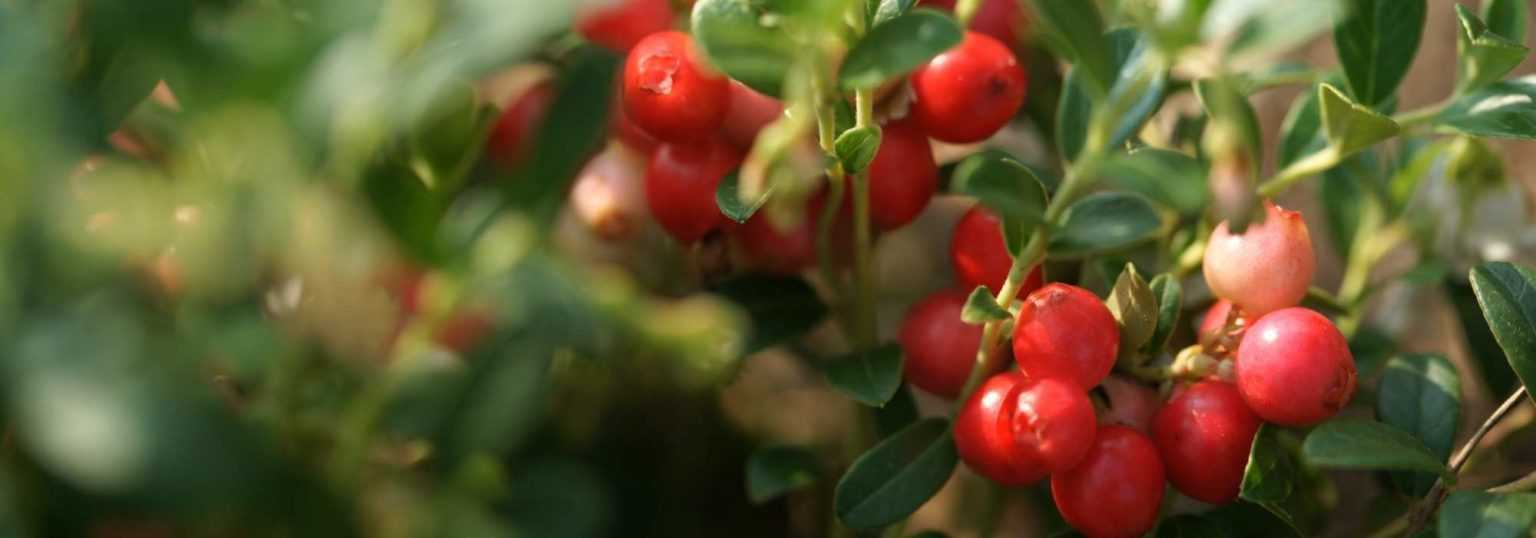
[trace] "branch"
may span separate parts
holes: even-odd
[[[1493,427],[1519,404],[1525,401],[1527,395],[1525,387],[1521,386],[1504,401],[1485,421],[1452,458],[1449,463],[1450,475],[1455,476],[1466,463],[1474,449]],[[1410,518],[1410,523],[1404,536],[1413,536],[1423,529],[1444,501],[1448,493],[1447,484],[1444,476],[1438,478],[1428,495],[1415,509]]]

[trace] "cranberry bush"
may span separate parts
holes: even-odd
[[[1528,2],[1497,0],[1445,8],[1426,0],[590,0],[142,0],[0,2],[0,173],[0,332],[0,536],[469,536],[744,535],[943,536],[912,517],[948,485],[984,494],[951,496],[953,529],[989,536],[1023,504],[1035,534],[1094,536],[1517,536],[1536,528],[1536,473],[1519,456],[1536,374],[1536,273],[1526,220],[1479,227],[1487,201],[1518,198],[1493,139],[1536,140],[1536,78],[1511,74],[1527,56]],[[835,424],[835,435],[765,435],[721,410],[739,404],[725,387],[771,356],[787,356],[801,383],[837,400],[794,401],[781,389],[745,405],[784,422]],[[1398,92],[1434,18],[1456,21],[1455,91],[1424,107],[1403,107]],[[933,244],[896,240],[953,202],[964,211],[924,258],[953,278],[928,290],[893,284],[876,255]],[[1414,338],[1412,296],[1447,301],[1467,340]],[[1338,61],[1316,66],[1277,60],[1287,49],[1331,34]],[[1262,132],[1255,101],[1299,91],[1276,137]],[[1504,403],[1466,422],[1470,394]]]

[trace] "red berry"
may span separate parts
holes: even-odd
[[[1018,0],[983,0],[971,23],[970,28],[978,32],[992,37],[1007,45],[1017,44],[1019,32],[1024,25],[1024,19],[1018,5]],[[919,6],[948,11],[953,11],[956,6],[956,0],[920,0]]]
[[[723,223],[725,218],[719,211],[716,201],[716,191],[722,178],[737,166],[740,158],[735,149],[717,139],[698,143],[664,144],[657,149],[646,170],[645,183],[646,198],[652,215],[672,236],[684,243],[694,243]]]
[[[1059,378],[1075,382],[1083,391],[1095,386],[1109,373],[1115,362],[1118,350],[1119,328],[1113,315],[1098,297],[1084,289],[1060,283],[1052,283],[1030,294],[1025,300],[1016,321],[1013,342],[1014,355],[1022,372],[1032,379]]]
[[[973,471],[1004,486],[1021,486],[1034,483],[1046,477],[1049,472],[1040,461],[1018,459],[1010,417],[1017,405],[1017,392],[1027,382],[1019,372],[1007,372],[990,377],[971,396],[956,414],[954,425],[954,438],[959,456]]]
[[[585,8],[577,15],[576,30],[587,40],[620,53],[627,52],[646,36],[668,30],[673,24],[673,15],[668,0],[611,0],[600,5]]]
[[[1230,233],[1226,222],[1221,223],[1213,232],[1204,255],[1204,275],[1213,293],[1242,307],[1247,315],[1258,317],[1279,309],[1297,305],[1305,296],[1315,269],[1315,256],[1307,227],[1299,213],[1287,210],[1265,201],[1266,220],[1248,227],[1241,236]]]
[[[725,117],[729,104],[730,85],[728,79],[716,73],[703,62],[690,37],[680,32],[668,31],[650,35],[642,40],[631,50],[625,66],[623,95],[627,117],[661,141],[676,142],[700,140],[716,133]]]
[[[507,169],[515,168],[523,162],[534,141],[538,130],[555,96],[554,87],[547,81],[541,81],[528,89],[511,101],[499,117],[487,142],[487,154],[496,163]]]
[[[1096,430],[1093,408],[1085,393],[1069,383],[1058,380],[1030,381],[1018,372],[1007,372],[990,377],[960,410],[955,419],[955,441],[960,456],[973,470],[1003,485],[1016,486],[1034,483],[1050,473],[1072,468],[1083,458],[1092,444]]]
[[[777,99],[761,94],[738,82],[732,81],[730,85],[730,99],[729,108],[721,128],[726,140],[744,150],[751,148],[759,132],[766,126],[781,117],[784,111],[783,104]]]
[[[644,161],[622,145],[614,144],[604,150],[587,163],[572,185],[569,203],[576,217],[600,238],[611,241],[629,239],[640,230],[646,214],[642,175],[645,168]]]
[[[1286,426],[1305,427],[1319,423],[1333,416],[1349,402],[1356,388],[1356,368],[1345,338],[1327,318],[1311,310],[1295,307],[1275,311],[1262,317],[1249,328],[1238,350],[1235,373],[1239,390],[1250,408],[1266,421]]]
[[[1013,260],[1007,249],[999,218],[983,206],[978,204],[970,209],[957,223],[950,245],[950,258],[957,277],[968,288],[984,285],[994,292],[1000,290],[1012,266]],[[1026,295],[1039,288],[1043,283],[1043,274],[1040,267],[1036,265],[1028,274],[1019,293]]]
[[[615,94],[608,127],[610,138],[617,140],[638,153],[649,156],[660,143],[647,132],[631,120],[625,110],[622,76],[615,80],[618,84],[618,90]]]
[[[1134,538],[1148,531],[1155,525],[1164,490],[1164,469],[1154,444],[1145,436],[1131,429],[1120,426],[1099,427],[1094,444],[1080,464],[1069,471],[1053,474],[1051,482],[1052,496],[1064,519],[1074,528],[1092,538]]]
[[[1108,397],[1108,407],[1100,418],[1101,423],[1107,425],[1117,424],[1132,428],[1144,434],[1151,434],[1153,420],[1161,404],[1158,394],[1155,390],[1131,379],[1118,375],[1110,375],[1103,380],[1101,385]]]
[[[1261,424],[1259,417],[1250,410],[1237,389],[1228,383],[1217,381],[1202,381],[1191,386],[1167,402],[1157,416],[1155,426],[1155,440],[1170,482],[1181,492],[1194,499],[1213,504],[1223,504],[1237,498],[1254,437]]]
[[[901,227],[915,219],[928,204],[938,188],[938,171],[927,136],[912,121],[897,121],[884,126],[881,144],[869,168],[870,191],[869,196],[871,220],[878,229],[888,231]]]
[[[805,204],[803,220],[789,230],[778,229],[765,213],[760,211],[732,233],[749,262],[759,269],[772,273],[784,275],[794,275],[817,264],[819,260],[816,239],[816,231],[825,203],[825,194],[819,191]],[[852,252],[852,228],[847,215],[840,213],[834,225],[832,239],[835,263],[844,263],[848,258],[840,255]]]
[[[1015,445],[1021,452],[1020,457],[1029,460],[1038,460],[1053,473],[1068,471],[1080,463],[1092,447],[1097,428],[1093,405],[1084,391],[1068,381],[1056,379],[1043,379],[1026,383],[1018,394],[1012,421]]]
[[[974,363],[982,332],[982,326],[964,323],[960,317],[969,293],[962,290],[947,290],[935,293],[912,306],[907,312],[899,332],[899,339],[905,355],[904,367],[907,380],[919,388],[936,395],[952,399],[959,395]]]
[[[913,115],[928,134],[938,140],[954,143],[974,143],[987,139],[1008,123],[1024,101],[1026,89],[1026,74],[1011,51],[992,37],[968,31],[962,42],[919,68],[912,74],[911,81],[915,96],[912,107]]]

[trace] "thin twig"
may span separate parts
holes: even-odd
[[[1504,401],[1485,421],[1452,458],[1449,463],[1449,475],[1454,476],[1458,474],[1482,439],[1501,419],[1526,399],[1526,389],[1522,385]],[[1430,492],[1415,509],[1412,515],[1406,536],[1413,536],[1423,529],[1445,499],[1448,493],[1448,488],[1445,476],[1441,476],[1436,481]]]

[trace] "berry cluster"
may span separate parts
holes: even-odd
[[[1215,230],[1204,258],[1206,277],[1218,299],[1199,325],[1197,351],[1207,359],[1201,371],[1167,375],[1164,402],[1143,382],[1111,374],[1119,355],[1119,324],[1105,303],[1088,290],[1060,283],[1041,285],[1038,267],[1032,273],[1013,323],[1012,353],[1016,367],[992,375],[962,402],[955,419],[955,441],[962,460],[974,471],[1004,486],[1028,485],[1049,477],[1055,503],[1068,523],[1091,537],[1140,536],[1156,523],[1166,481],[1188,497],[1217,505],[1237,497],[1254,437],[1263,421],[1290,427],[1308,427],[1332,417],[1352,398],[1356,383],[1353,359],[1341,333],[1321,314],[1296,306],[1305,295],[1315,265],[1309,234],[1299,215],[1267,202],[1265,220],[1236,235],[1224,223]],[[912,385],[945,398],[960,397],[975,359],[982,328],[960,321],[967,293],[953,290],[940,292],[916,304],[908,313],[899,336],[907,356],[905,374]],[[1011,264],[995,217],[978,205],[960,220],[950,250],[956,272],[966,286],[999,286]]]

